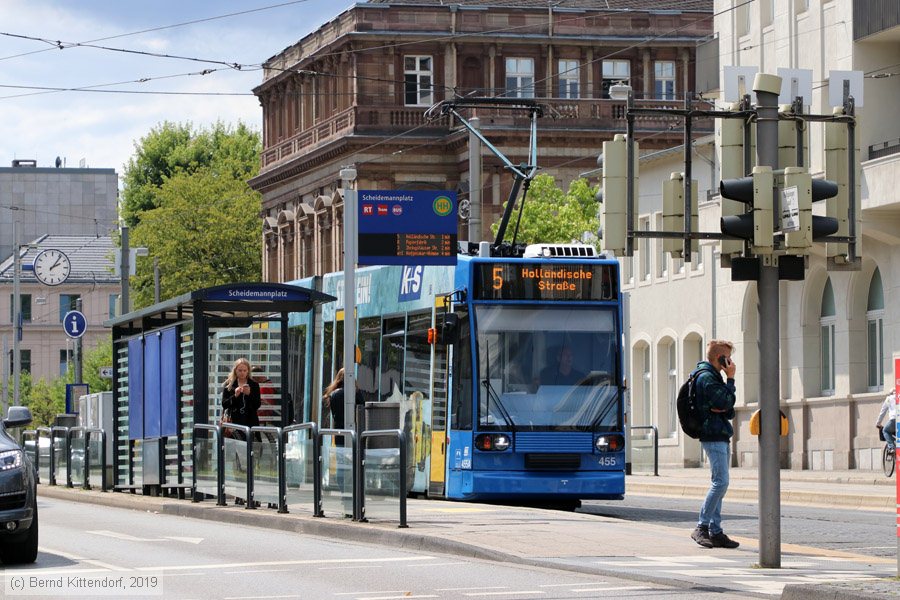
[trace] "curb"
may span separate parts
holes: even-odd
[[[897,500],[892,496],[829,493],[826,497],[822,493],[811,491],[781,490],[782,503],[833,507],[837,505],[842,507],[895,512]],[[708,486],[659,483],[644,483],[626,482],[626,494],[668,496],[696,499],[703,499],[708,491]],[[728,490],[726,499],[758,502],[758,489],[731,486]]]

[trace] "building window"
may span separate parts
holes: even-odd
[[[559,60],[558,64],[559,74],[559,97],[567,99],[575,99],[579,98],[579,76],[580,68],[577,60]]]
[[[795,0],[795,10],[796,14],[800,14],[808,10],[808,0]]]
[[[602,63],[602,98],[609,99],[609,88],[613,85],[619,83],[630,85],[630,62],[626,60],[604,60]]]
[[[678,434],[677,413],[677,409],[676,405],[679,388],[676,355],[676,345],[673,341],[668,344],[667,351],[667,360],[668,366],[666,383],[667,383],[666,395],[668,402],[668,417],[669,437],[674,437]]]
[[[763,0],[760,5],[761,11],[761,25],[764,27],[771,25],[774,19],[775,5],[775,0]]]
[[[821,353],[821,383],[822,395],[830,395],[834,393],[835,377],[835,357],[834,353],[835,347],[834,337],[836,316],[833,289],[829,278],[826,283],[823,293],[820,317]]]
[[[750,34],[750,19],[751,15],[750,8],[753,3],[749,2],[745,2],[735,7],[736,23],[736,34],[739,36],[744,36]]]
[[[640,243],[639,255],[640,255],[641,270],[640,274],[641,280],[646,281],[650,279],[651,269],[651,238],[641,238]],[[649,219],[645,218],[640,221],[640,228],[645,231],[649,231]]]
[[[634,284],[634,265],[633,256],[627,256],[625,257],[621,257],[621,261],[623,273],[623,280],[625,284]]]
[[[60,294],[60,300],[59,321],[63,322],[65,315],[70,311],[77,309],[77,303],[80,298],[80,294]]]
[[[61,349],[59,352],[59,376],[65,376],[67,372],[69,363],[74,361],[74,351],[67,349]]]
[[[657,246],[658,256],[656,276],[661,278],[668,276],[668,252],[664,249],[664,245],[661,240],[657,240]],[[660,214],[657,218],[657,226],[658,230],[662,230],[662,217]]]
[[[32,320],[32,298],[31,294],[20,294],[22,318],[24,323],[30,323]],[[13,312],[14,310],[14,295],[10,293],[10,323],[15,324],[15,320]]]
[[[406,106],[430,106],[433,102],[433,61],[431,56],[404,56],[404,101]]]
[[[698,244],[697,252],[692,252],[691,270],[696,271],[701,270],[703,265],[703,247]]]
[[[109,294],[108,299],[108,313],[110,320],[118,316],[117,309],[119,294]]]
[[[505,62],[506,66],[506,91],[505,96],[519,98],[534,98],[534,60],[530,58],[507,58]]]
[[[655,98],[663,100],[675,100],[675,61],[656,61],[654,65],[655,77]]]
[[[20,349],[20,360],[21,372],[31,373],[31,349]],[[11,349],[8,354],[9,360],[9,373],[12,374],[14,370],[14,363],[13,359],[14,355]]]
[[[869,288],[866,317],[867,325],[867,385],[869,391],[878,391],[882,389],[884,380],[883,320],[884,314],[884,304],[883,287],[879,269],[876,267],[871,280]]]
[[[642,381],[643,383],[642,403],[644,412],[645,425],[649,425],[653,423],[651,402],[651,372],[650,347],[646,345],[643,349]]]

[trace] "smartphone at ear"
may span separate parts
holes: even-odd
[[[722,368],[726,368],[728,364],[728,360],[725,356],[720,356],[718,360],[719,363]]]

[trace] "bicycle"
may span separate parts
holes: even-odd
[[[896,452],[894,447],[886,441],[882,427],[878,425],[879,435],[879,439],[885,442],[885,443],[882,453],[882,463],[883,471],[886,477],[892,477],[895,471],[895,462]]]

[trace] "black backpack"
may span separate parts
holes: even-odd
[[[679,390],[676,403],[678,417],[682,429],[687,436],[694,439],[698,439],[702,433],[702,429],[707,415],[702,412],[698,404],[695,386],[696,380],[701,372],[709,369],[698,369],[692,373],[689,377],[682,385]]]

